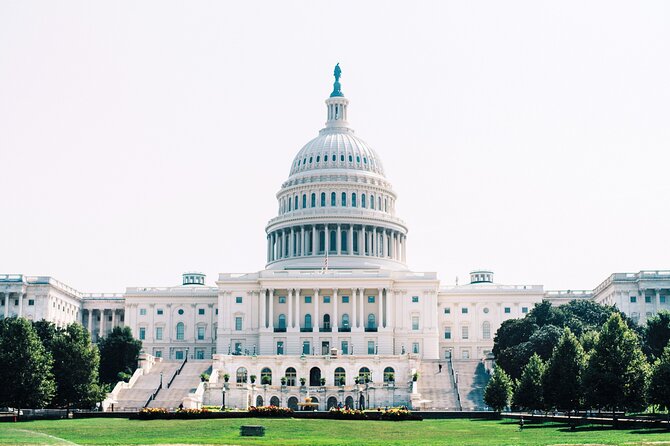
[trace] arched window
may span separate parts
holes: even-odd
[[[325,207],[326,205],[326,195],[323,191],[320,196],[320,205],[321,207]]]
[[[334,384],[337,385],[344,386],[346,382],[346,373],[344,368],[340,367],[339,367],[335,369],[334,376]]]
[[[370,195],[370,205],[371,209],[375,210],[375,202],[374,195]]]
[[[290,212],[292,209],[292,203],[290,197],[288,200],[288,211]]]
[[[307,198],[306,194],[303,194],[302,197],[302,207],[303,209],[307,207]]]
[[[325,231],[319,231],[319,252],[324,252],[325,248]]]
[[[304,321],[304,328],[309,329],[313,328],[312,327],[312,319],[311,314],[305,314]]]
[[[243,367],[241,367],[237,369],[236,376],[236,382],[239,383],[246,383],[247,381],[247,369]]]
[[[296,211],[298,208],[298,198],[297,194],[294,198],[294,204],[293,206]]]
[[[259,407],[263,406],[263,397],[260,395],[258,395],[256,399],[256,406]]]
[[[485,339],[490,339],[491,337],[491,329],[490,322],[486,321],[484,321],[482,325],[482,338]]]
[[[344,230],[340,232],[341,242],[341,251],[344,252],[348,252],[348,231]]]
[[[372,381],[371,380],[371,373],[368,367],[361,367],[359,371],[358,377],[360,381],[358,382],[363,381],[363,383]]]
[[[374,314],[372,313],[371,312],[368,316],[367,328],[371,329],[375,329],[376,327],[376,319]]]
[[[296,381],[297,375],[295,368],[291,367],[288,367],[290,368],[287,368],[285,373],[286,383],[287,386],[294,386],[296,385]]]
[[[270,400],[270,406],[280,407],[280,401],[278,397],[276,396],[272,396]],[[317,163],[318,161],[318,156],[317,158]]]
[[[357,207],[357,195],[356,193],[352,193],[351,203],[352,207]]]
[[[384,212],[388,212],[388,200],[386,197],[384,200]]]
[[[337,248],[336,243],[337,232],[335,230],[331,230],[330,232],[329,249],[330,253],[335,252]]]
[[[366,194],[362,194],[361,197],[361,206],[362,208],[366,208],[367,207],[366,200]]]
[[[342,192],[341,197],[341,206],[346,207],[347,205],[347,196],[346,192]]]
[[[348,157],[349,162],[353,162],[353,157],[354,156],[350,155]]]
[[[184,340],[184,324],[183,322],[179,322],[176,326],[176,336],[177,340]]]
[[[328,162],[328,154],[325,154],[324,157],[324,162]]]
[[[331,328],[331,324],[330,315],[328,314],[324,314],[323,319],[323,328],[327,330],[330,330]]]
[[[331,194],[331,206],[336,206],[336,194],[337,193],[333,192]]]
[[[345,313],[345,314],[342,315],[342,328],[346,328],[344,329],[350,328],[349,321],[349,315]]]
[[[394,370],[392,367],[386,367],[384,370],[384,382],[386,383],[393,382],[395,381],[395,377]]]
[[[261,384],[265,384],[270,385],[272,384],[272,370],[266,367],[261,370]]]
[[[286,327],[286,317],[284,314],[280,314],[278,317],[278,328],[281,329],[285,329]]]
[[[317,155],[316,160],[317,163],[321,162],[320,161],[320,155]]]
[[[317,194],[313,193],[311,195],[311,207],[315,207],[316,205],[316,195]]]
[[[353,240],[352,252],[350,253],[358,253],[359,251],[358,241],[359,239],[359,232],[358,230],[354,231],[352,242]]]

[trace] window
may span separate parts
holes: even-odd
[[[487,340],[491,338],[491,326],[489,322],[485,321],[482,325],[482,338]]]
[[[345,161],[345,157],[344,154],[341,154],[340,157],[340,161],[343,162]]]
[[[342,303],[349,303],[349,296],[342,296]]]
[[[337,193],[333,192],[331,194],[331,206],[336,206],[336,194]]]
[[[175,359],[179,360],[183,360],[184,358],[184,351],[182,350],[179,350],[175,351]]]
[[[236,304],[240,304],[243,303],[243,297],[241,296],[236,296],[235,301]]]
[[[446,307],[445,309],[444,307],[444,314],[450,314],[451,312],[451,311],[450,307]]]
[[[468,308],[466,307],[462,307],[461,309],[461,313],[464,314],[468,314]]]
[[[326,303],[330,303],[331,299],[331,297],[329,296],[323,296],[323,302]]]
[[[162,358],[162,350],[158,349],[154,351],[154,356],[157,358]]]
[[[237,331],[241,331],[242,329],[242,317],[238,317],[235,317],[235,330]]]
[[[645,296],[645,303],[651,303],[651,296]]]
[[[205,327],[201,326],[197,327],[197,339],[200,340],[204,340],[205,338]]]
[[[156,327],[155,332],[155,336],[156,340],[162,340],[163,338],[163,327]]]
[[[307,198],[306,194],[303,194],[302,197],[302,207],[303,209],[307,208]]]
[[[311,195],[311,208],[316,207],[316,195],[317,194],[313,193]]]
[[[286,297],[284,296],[279,296],[278,299],[278,303],[281,304],[285,304],[286,302]]]
[[[366,208],[367,204],[366,203],[366,194],[362,194],[361,197],[361,206],[362,208]]]
[[[384,370],[384,378],[383,378],[385,383],[394,382],[395,378],[394,373],[394,369],[390,367],[386,367]]]
[[[176,325],[176,336],[177,340],[184,340],[184,323],[180,322]]]
[[[286,385],[291,386],[295,386],[296,384],[297,373],[295,369],[296,368],[290,367],[286,369],[285,375],[286,381]]]
[[[241,367],[237,369],[236,374],[236,382],[239,383],[246,383],[247,381],[247,369],[243,367]]]
[[[266,384],[271,385],[272,383],[272,370],[266,367],[261,370],[261,384]]]
[[[375,208],[375,202],[374,195],[370,195],[370,208],[374,210]]]
[[[349,342],[345,340],[341,341],[341,350],[343,355],[345,355],[349,354]]]
[[[375,329],[376,327],[376,319],[374,314],[370,313],[368,316],[367,328],[371,329]]]
[[[284,353],[284,342],[282,341],[277,341],[276,346],[276,354],[279,355],[283,355]]]
[[[449,340],[451,339],[451,327],[445,327],[444,332],[444,339]]]
[[[419,342],[416,342],[412,343],[412,352],[415,354],[419,354],[420,352],[420,347]]]
[[[200,308],[199,310],[198,308],[198,315],[205,315],[205,310],[204,308]]]
[[[313,328],[312,327],[312,319],[311,314],[306,314],[304,318],[304,328],[309,329]]]
[[[636,303],[637,299],[636,300],[636,296],[630,296],[630,303]]]
[[[342,192],[341,197],[341,206],[346,207],[347,205],[347,196],[346,192]]]
[[[412,316],[412,330],[419,330],[419,316]]]
[[[504,307],[504,313],[506,314],[510,314],[511,312],[511,308],[509,307]]]
[[[375,301],[375,296],[368,296],[368,303],[374,303]]]
[[[311,303],[312,301],[312,300],[311,296],[306,296],[305,295],[304,300],[306,304],[308,303]]]
[[[320,205],[321,207],[325,207],[326,205],[326,195],[323,191],[320,196]]]
[[[183,315],[184,314],[184,310],[183,309],[179,309],[178,312],[179,315]]]
[[[339,367],[335,369],[334,376],[334,384],[337,385],[341,385],[341,386],[345,385],[346,379],[346,373],[344,368],[340,367]]]
[[[342,328],[350,328],[349,323],[349,315],[345,313],[345,314],[342,315]]]
[[[160,309],[157,309],[157,315],[162,315],[164,314],[164,310],[162,308],[158,308]]]
[[[140,310],[140,314],[141,316],[145,316],[147,313],[147,312],[146,308],[141,308]]]
[[[527,314],[528,312],[528,307],[522,307],[522,312],[523,314]]]
[[[303,345],[302,354],[305,355],[309,355],[311,351],[311,346],[310,341],[303,341]]]
[[[660,296],[660,303],[666,303],[666,296]]]
[[[35,299],[29,299],[28,301],[28,305],[30,306],[34,306],[35,301],[33,300]]]
[[[281,329],[285,329],[286,327],[286,317],[284,314],[280,314],[278,317],[278,328]]]
[[[466,324],[465,326],[462,326],[461,334],[461,338],[465,340],[465,339],[469,339],[469,328]]]
[[[330,320],[330,315],[328,314],[324,314],[323,319],[323,328],[327,330],[329,330],[331,329]]]
[[[419,297],[417,296],[412,296],[412,303],[418,303],[419,301]]]
[[[293,205],[294,210],[297,210],[298,208],[298,198],[297,194],[294,198],[294,207]]]
[[[351,203],[352,207],[357,207],[357,197],[356,193],[352,193]]]
[[[373,340],[369,340],[367,344],[368,345],[367,352],[370,355],[374,355],[375,353],[375,343]]]
[[[139,339],[141,340],[145,340],[146,336],[146,328],[144,327],[140,327],[139,330]]]
[[[470,357],[470,353],[469,349],[463,349],[461,353],[461,358],[464,359],[469,359]]]

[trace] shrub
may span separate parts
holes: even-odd
[[[206,373],[202,373],[200,376],[201,381],[204,382],[209,381],[210,377],[210,375]]]
[[[250,406],[248,412],[249,414],[256,417],[289,417],[293,414],[293,410],[289,408],[284,407],[270,406]]]
[[[348,409],[334,407],[329,410],[329,418],[338,419],[345,419],[364,420],[368,418],[362,410]]]
[[[414,420],[421,420],[422,418],[418,415],[413,414],[412,412],[407,409],[403,407],[395,407],[386,410],[382,413],[381,418],[383,420],[395,421]]]
[[[255,375],[250,375],[250,381],[252,384],[256,382],[257,376]]]
[[[225,373],[223,376],[225,382],[229,382],[230,376],[228,373]]]

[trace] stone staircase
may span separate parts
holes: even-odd
[[[127,389],[122,389],[117,396],[114,406],[114,410],[138,410],[144,407],[151,394],[156,390],[160,383],[161,377],[161,373],[163,373],[164,386],[177,369],[181,363],[179,362],[169,362],[158,362],[153,365],[149,373],[140,376],[131,388]]]
[[[164,386],[158,393],[155,399],[150,402],[149,407],[159,408],[177,409],[184,399],[190,393],[195,391],[201,381],[200,375],[206,372],[211,374],[212,362],[210,361],[189,360],[184,366],[179,375],[176,376],[168,389],[167,386],[168,382],[172,375],[171,373],[166,379],[164,375]],[[181,362],[177,362],[177,369],[181,364]]]
[[[487,373],[483,362],[477,359],[463,360],[454,359],[452,363],[454,371],[457,376],[457,385],[462,407],[462,410],[468,411],[481,410],[487,410],[487,407],[483,400],[484,390],[490,378],[489,374]]]
[[[418,390],[421,395],[421,400],[425,400],[425,403],[419,404],[419,408],[425,410],[443,410],[456,411],[460,410],[458,399],[451,374],[448,366],[448,362],[444,360],[422,360],[419,370]],[[438,364],[442,364],[442,369],[440,373]]]

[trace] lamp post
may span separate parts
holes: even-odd
[[[224,411],[225,409],[225,403],[226,391],[225,382],[222,387],[222,403],[221,410]]]
[[[160,372],[160,381],[159,388],[163,389],[163,372]]]

